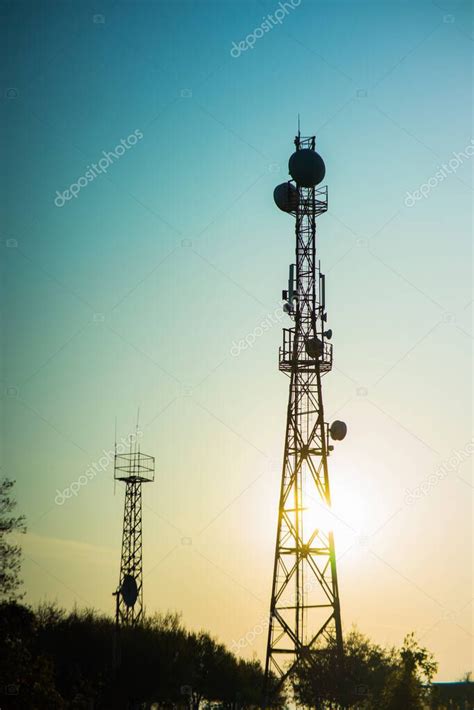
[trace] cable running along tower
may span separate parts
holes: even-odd
[[[154,481],[155,465],[154,457],[141,453],[138,441],[138,425],[137,428],[137,437],[130,437],[130,447],[127,453],[117,453],[117,445],[115,446],[114,469],[114,479],[126,483],[125,496],[119,586],[114,594],[116,598],[116,625],[134,625],[141,620],[143,613],[142,543],[142,483]]]
[[[288,287],[283,293],[284,309],[295,323],[292,327],[283,329],[283,343],[279,353],[279,369],[290,377],[285,444],[280,495],[265,674],[268,693],[270,675],[277,678],[277,687],[281,688],[298,663],[311,664],[318,650],[330,644],[335,644],[342,662],[343,644],[334,541],[325,512],[331,505],[328,465],[328,457],[333,448],[329,440],[343,440],[347,430],[344,422],[336,421],[329,426],[324,419],[321,379],[332,368],[332,332],[326,326],[325,280],[316,257],[316,219],[327,210],[327,186],[318,187],[325,175],[325,163],[315,150],[315,137],[302,138],[298,132],[295,142],[296,149],[289,161],[289,171],[293,180],[276,186],[273,199],[280,210],[295,216],[296,263],[290,265]]]

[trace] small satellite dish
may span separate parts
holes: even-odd
[[[297,209],[299,202],[299,193],[295,186],[290,183],[292,182],[287,182],[279,185],[274,189],[273,195],[275,203],[279,209],[287,213],[293,212]]]
[[[324,179],[326,170],[324,162],[320,155],[311,149],[307,148],[296,151],[289,159],[289,170],[290,174],[297,184],[303,187],[314,187]]]
[[[344,439],[347,433],[347,426],[345,422],[339,420],[335,420],[331,425],[329,430],[331,438],[336,441],[340,441]]]
[[[308,356],[314,359],[320,358],[323,353],[323,343],[316,337],[306,339],[305,344],[305,349]]]
[[[324,332],[325,337],[329,340],[332,338],[333,333],[332,329],[328,329],[328,330]]]
[[[138,591],[137,584],[135,579],[132,575],[126,574],[124,578],[120,591],[125,604],[129,608],[134,606],[138,596]]]

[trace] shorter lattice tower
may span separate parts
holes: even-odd
[[[116,596],[116,625],[134,625],[143,617],[143,579],[142,556],[142,483],[154,482],[155,466],[155,458],[142,453],[136,437],[130,437],[130,447],[127,453],[117,453],[116,446],[114,461],[114,479],[126,483],[125,496],[119,585],[114,595]]]

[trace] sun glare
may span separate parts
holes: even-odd
[[[347,486],[334,492],[331,508],[318,498],[314,487],[306,484],[303,493],[303,498],[305,505],[302,516],[303,520],[303,529],[305,539],[309,538],[314,530],[319,529],[326,533],[332,531],[338,544],[349,544],[366,535],[375,524],[373,508],[370,501],[353,486]]]

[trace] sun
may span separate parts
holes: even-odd
[[[319,529],[326,533],[333,532],[336,540],[340,545],[352,544],[362,536],[367,535],[374,521],[374,506],[360,490],[354,485],[348,485],[334,492],[331,506],[329,506],[317,496],[314,486],[306,483],[303,488],[303,496],[304,506],[302,516],[304,538],[309,538],[313,531]]]

